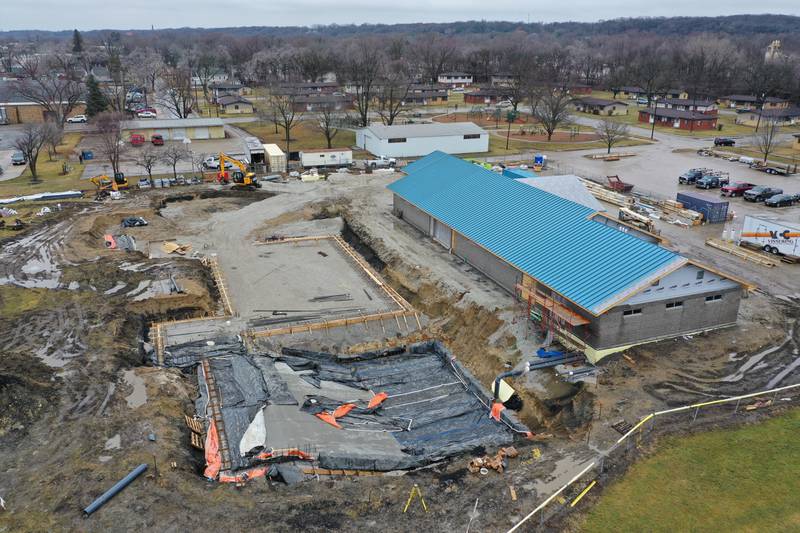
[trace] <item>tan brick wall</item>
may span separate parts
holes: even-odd
[[[41,123],[45,121],[45,112],[41,105],[8,105],[3,107],[5,107],[8,120],[10,124],[18,124]],[[68,115],[71,116],[85,113],[85,105],[80,104]]]

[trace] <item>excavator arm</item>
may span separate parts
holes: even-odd
[[[245,164],[237,159],[231,157],[224,153],[219,153],[219,164],[218,181],[221,183],[229,183],[228,173],[225,168],[226,162],[230,162],[234,166],[238,168],[239,172],[234,172],[233,186],[237,188],[245,188],[252,189],[261,187],[253,172],[250,172]]]

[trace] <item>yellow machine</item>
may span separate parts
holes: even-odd
[[[106,175],[101,175],[93,177],[89,180],[97,187],[98,194],[105,193],[112,191],[117,191],[129,189],[129,185],[127,179],[121,174],[117,174],[113,179]]]
[[[217,179],[219,183],[232,183],[232,188],[241,188],[251,190],[262,187],[254,173],[247,170],[247,166],[242,162],[223,153],[219,153],[219,171],[217,175]],[[229,174],[225,167],[228,161],[238,169]]]

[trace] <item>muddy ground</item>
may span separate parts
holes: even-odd
[[[345,238],[380,271],[393,287],[430,320],[425,334],[441,338],[484,384],[539,345],[524,318],[525,308],[491,282],[390,214],[391,196],[383,187],[397,177],[381,173],[370,176],[335,176],[329,182],[267,185],[261,194],[230,193],[191,188],[170,200],[162,190],[135,194],[120,202],[72,206],[2,245],[0,252],[0,439],[0,494],[7,506],[0,514],[0,531],[156,529],[163,532],[205,528],[228,530],[337,530],[446,531],[466,529],[478,500],[470,531],[506,530],[572,475],[573,470],[620,436],[609,426],[621,419],[633,421],[652,410],[717,396],[744,393],[798,380],[798,337],[793,325],[799,311],[791,298],[776,300],[766,287],[743,301],[737,328],[643,346],[604,360],[599,383],[586,386],[559,383],[550,372],[530,377],[524,385],[521,417],[535,432],[553,437],[534,442],[519,441],[520,455],[504,474],[472,475],[465,468],[470,457],[458,457],[406,475],[326,479],[289,486],[256,480],[243,487],[205,482],[201,475],[202,456],[191,448],[182,415],[194,413],[195,379],[191,373],[154,368],[145,363],[142,347],[151,321],[219,313],[219,299],[207,269],[189,256],[148,259],[146,245],[181,236],[195,241],[194,253],[214,243],[232,255],[240,243],[306,228],[341,218]],[[85,520],[80,510],[132,468],[145,461],[150,470],[102,510]],[[118,230],[119,218],[131,215],[146,217],[150,226],[130,229],[144,253],[105,250],[102,235]],[[415,501],[405,515],[402,510],[413,484],[419,484],[430,512],[425,513]],[[171,276],[186,290],[183,294],[159,294],[152,286]]]

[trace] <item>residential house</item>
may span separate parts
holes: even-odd
[[[206,83],[211,84],[224,84],[228,83],[230,78],[227,72],[221,70],[212,74],[205,79]],[[193,87],[202,87],[203,81],[200,77],[193,73],[192,78],[192,83]]]
[[[688,92],[682,89],[677,89],[671,88],[664,91],[663,95],[665,98],[680,99],[688,99],[689,97]]]
[[[592,94],[592,86],[585,84],[577,83],[573,83],[566,86],[566,90],[567,94],[574,95],[588,95]]]
[[[630,99],[636,99],[640,97],[646,97],[647,95],[645,90],[640,87],[636,86],[624,86],[619,88],[618,92],[621,92],[623,97]]]
[[[690,111],[667,108],[651,108],[639,110],[638,122],[653,124],[655,120],[655,126],[670,127],[689,131],[706,130],[714,130],[717,126],[717,118],[716,114],[708,114],[695,111]]]
[[[793,134],[794,140],[791,145],[794,150],[800,151],[800,133],[795,133],[797,134]]]
[[[628,112],[628,104],[622,101],[612,100],[590,97],[583,97],[573,99],[573,105],[577,111],[597,115],[607,116],[626,115]]]
[[[471,122],[448,122],[446,123],[426,123],[388,126],[375,123],[356,132],[356,145],[374,154],[389,157],[417,157],[426,155],[436,150],[452,154],[489,152],[489,135],[484,129]]]
[[[352,95],[342,94],[343,95],[327,94],[320,94],[313,95],[304,95],[291,97],[294,110],[300,112],[311,112],[326,109],[340,111],[352,109],[353,105],[353,100]]]
[[[249,100],[240,96],[223,96],[218,98],[216,103],[220,112],[227,114],[250,114],[254,113],[254,104]]]
[[[208,87],[210,91],[211,103],[217,103],[218,99],[224,96],[242,96],[244,92],[244,86],[238,83],[219,82],[217,83],[211,83]]]
[[[412,84],[409,88],[407,95],[403,100],[403,105],[429,105],[444,104],[448,102],[448,89],[446,86],[437,84]]]
[[[759,107],[759,100],[756,96],[750,95],[744,95],[735,94],[722,97],[719,100],[721,106],[733,109],[745,109],[743,110],[755,109]],[[781,98],[773,97],[766,97],[763,102],[763,109],[780,109],[789,107],[789,101]]]
[[[709,114],[717,114],[717,109],[716,104],[713,100],[693,99],[671,98],[663,98],[656,101],[656,106],[659,108],[683,110],[684,111],[694,111]]]
[[[439,75],[437,79],[438,83],[444,84],[452,88],[463,88],[473,84],[473,76],[470,74],[462,72],[446,72]]]
[[[800,123],[800,108],[794,107],[788,108],[766,109],[761,110],[755,109],[737,111],[736,124],[755,127],[768,121],[773,121],[782,126],[790,126]]]
[[[323,81],[321,82],[286,82],[279,85],[280,92],[283,94],[307,94],[311,93],[326,94],[332,94],[338,92],[340,88],[339,84],[334,81]]]
[[[490,77],[490,85],[492,86],[507,87],[512,85],[515,81],[515,77],[510,74],[501,73],[497,74],[492,74]]]
[[[464,101],[466,104],[479,105],[492,105],[504,100],[508,100],[508,90],[502,87],[488,87],[464,93]]]

